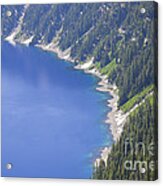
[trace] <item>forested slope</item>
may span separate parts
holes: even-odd
[[[103,74],[107,75],[109,82],[116,84],[119,90],[119,108],[131,109],[128,106],[131,99],[134,107],[135,102],[133,103],[138,96],[140,102],[149,92],[144,91],[149,87],[153,87],[149,90],[156,92],[156,96],[148,99],[130,115],[128,121],[124,127],[124,131],[120,140],[117,144],[113,145],[113,149],[108,159],[108,166],[99,169],[95,171],[93,178],[104,179],[151,179],[153,180],[157,178],[157,174],[147,170],[146,174],[140,175],[140,173],[133,174],[133,172],[127,173],[122,166],[122,162],[126,158],[137,159],[144,159],[140,151],[136,157],[132,155],[125,157],[123,153],[122,144],[126,138],[133,138],[133,141],[150,143],[153,139],[157,148],[157,138],[151,136],[158,131],[154,130],[157,125],[156,116],[156,104],[152,105],[150,100],[157,99],[157,4],[153,2],[133,2],[131,3],[101,3],[77,4],[31,5],[26,8],[22,5],[2,6],[2,38],[5,38],[13,33],[15,28],[19,25],[19,29],[13,39],[17,42],[21,42],[32,37],[30,45],[46,45],[55,42],[60,50],[64,51],[70,48],[70,56],[74,59],[75,63],[84,63],[93,57],[93,63],[99,70]],[[151,159],[147,154],[144,160]],[[142,98],[140,97],[141,92],[145,92]],[[24,15],[21,21],[20,19],[21,15]]]

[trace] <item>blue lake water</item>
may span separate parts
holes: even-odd
[[[20,45],[13,46],[6,42],[2,42],[2,133],[2,176],[25,177],[43,177],[66,178],[91,178],[94,159],[98,156],[100,148],[104,146],[112,144],[112,137],[109,133],[109,128],[104,122],[108,109],[106,100],[110,97],[109,94],[103,93],[96,91],[96,83],[100,80],[90,75],[86,74],[81,71],[74,70],[71,63],[59,59],[52,53],[43,51],[34,47],[27,47]],[[6,169],[6,163],[12,163],[13,166],[11,170]]]

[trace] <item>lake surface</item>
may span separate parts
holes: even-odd
[[[98,156],[100,148],[112,144],[112,137],[109,133],[109,128],[104,122],[108,109],[106,100],[110,97],[109,94],[103,93],[96,91],[96,83],[100,80],[90,75],[86,74],[81,71],[74,70],[71,63],[59,59],[52,53],[43,51],[34,47],[27,47],[20,45],[13,46],[6,42],[2,42],[2,133],[2,176],[31,177],[44,177],[67,178],[90,178],[92,174],[92,170],[94,159]],[[12,163],[13,166],[11,170],[6,169],[6,163]]]

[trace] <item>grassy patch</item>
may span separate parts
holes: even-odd
[[[134,107],[134,105],[140,102],[140,100],[141,102],[143,98],[150,92],[155,88],[153,87],[155,86],[151,85],[146,88],[144,90],[133,97],[120,107],[123,112],[127,112],[128,111],[133,107]]]
[[[100,62],[96,62],[95,65],[96,69],[100,70],[101,66],[101,63]]]
[[[102,75],[107,75],[109,78],[109,76],[116,67],[116,59],[114,58],[109,64],[102,68],[101,69],[100,71]]]

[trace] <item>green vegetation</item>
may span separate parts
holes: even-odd
[[[101,68],[101,63],[100,62],[96,62],[95,65],[96,69],[100,70]]]
[[[155,109],[156,105],[151,104],[151,102],[155,102],[154,96],[150,96],[143,104],[134,111],[132,113],[128,119],[125,125],[124,130],[119,141],[115,144],[113,144],[111,153],[109,155],[107,162],[107,168],[102,160],[101,161],[100,166],[94,171],[93,178],[96,179],[109,179],[118,180],[116,179],[125,180],[153,180],[157,179],[157,144],[157,114]],[[143,174],[141,171],[143,167],[146,170]]]
[[[85,63],[89,58],[94,57],[94,64],[91,65],[90,69],[95,67],[101,71],[101,73],[108,76],[108,81],[116,84],[119,90],[119,99],[118,106],[125,112],[129,111],[135,104],[141,102],[153,89],[155,93],[153,97],[147,97],[144,103],[135,110],[129,117],[119,142],[113,145],[111,153],[108,158],[108,162],[106,168],[101,161],[100,167],[94,171],[93,178],[100,179],[122,179],[145,180],[153,180],[157,178],[157,100],[157,24],[157,5],[155,2],[146,2],[98,3],[85,3],[45,5],[31,5],[27,8],[20,31],[16,37],[18,40],[23,36],[35,36],[31,45],[40,44],[48,44],[52,42],[59,30],[60,32],[58,39],[58,46],[61,50],[65,50],[71,47],[71,57],[81,64]],[[2,6],[2,38],[9,36],[14,28],[18,25],[18,21],[23,12],[23,6],[14,5],[6,6]],[[150,157],[149,154],[143,155],[141,149],[136,155],[130,153],[130,148],[127,149],[127,155],[124,154],[124,142],[127,137],[131,143],[132,138],[135,143],[143,142],[147,145],[154,140],[156,152],[154,157]],[[132,162],[137,159],[149,162],[152,160],[156,162],[156,168],[152,171],[147,169],[144,175],[139,170],[129,171],[124,170],[124,164],[125,160],[131,160]],[[6,16],[6,11],[11,11],[13,16]],[[141,13],[142,6],[146,11]]]
[[[121,110],[126,113],[128,111],[132,108],[133,108],[135,104],[140,103],[150,92],[154,91],[154,87],[155,86],[151,85],[146,88],[144,90],[133,97],[123,105],[120,107]]]
[[[7,37],[13,30],[13,28],[17,26],[19,18],[20,17],[23,10],[23,6],[22,5],[18,6],[17,5],[13,5],[11,6],[2,6],[2,10],[1,15],[3,19],[2,24],[3,25],[1,25],[3,29],[2,30],[2,34],[3,38]],[[11,16],[7,16],[7,12],[9,11],[11,12]],[[15,13],[15,8],[18,11],[16,12]]]
[[[112,72],[116,69],[116,59],[114,58],[111,62],[100,70],[101,74],[106,75],[109,77]]]

